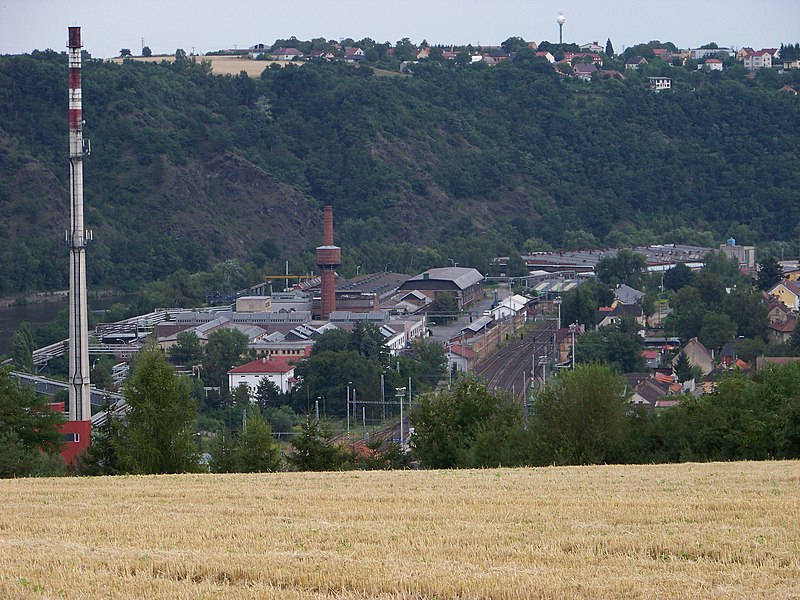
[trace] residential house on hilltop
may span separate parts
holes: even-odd
[[[654,57],[665,62],[670,62],[672,58],[672,54],[671,51],[665,48],[654,48],[653,51]]]
[[[364,59],[364,51],[360,48],[349,47],[345,49],[344,57],[344,61],[350,63],[358,63]]]
[[[580,48],[583,51],[593,53],[597,53],[604,52],[604,46],[599,45],[598,41],[594,41],[581,45]]]
[[[313,59],[320,59],[328,61],[333,61],[336,57],[332,52],[323,50],[316,50],[308,53],[308,58]]]
[[[283,61],[289,61],[302,59],[304,55],[301,51],[295,48],[279,48],[271,53],[276,60]]]
[[[549,52],[541,51],[537,51],[535,55],[539,57],[545,58],[550,64],[555,64],[556,62],[555,57]]]
[[[644,65],[648,64],[648,61],[644,57],[640,56],[630,57],[626,62],[625,65],[626,70],[635,70]]]
[[[575,77],[582,80],[587,81],[591,80],[592,75],[598,72],[597,67],[592,63],[579,63],[574,65],[572,70]]]
[[[723,71],[723,63],[721,60],[713,58],[709,58],[702,64],[698,64],[698,69],[706,68],[711,71]]]
[[[668,77],[656,76],[648,77],[649,86],[652,91],[658,92],[671,89],[672,79]]]
[[[701,60],[714,55],[723,54],[729,56],[734,56],[734,51],[729,48],[700,48],[696,49],[691,49],[691,58],[694,60]]]
[[[756,70],[764,68],[771,68],[773,59],[777,53],[777,49],[760,49],[762,50],[749,52],[743,56],[742,61],[746,70]]]

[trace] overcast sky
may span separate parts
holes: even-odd
[[[300,0],[293,2],[202,0],[0,0],[0,54],[26,53],[36,49],[65,50],[68,26],[81,25],[84,47],[94,58],[118,56],[120,48],[129,48],[138,55],[143,42],[155,53],[171,53],[178,47],[199,53],[226,48],[244,47],[294,35],[303,40],[321,36],[329,39],[370,37],[379,42],[409,37],[414,43],[425,39],[432,44],[473,44],[496,45],[512,35],[535,41],[558,41],[557,15],[562,11],[566,18],[563,41],[581,44],[595,40],[603,44],[610,37],[617,53],[630,45],[656,39],[670,41],[683,48],[697,47],[712,40],[722,46],[779,47],[782,42],[800,42],[800,0],[668,0],[657,2],[642,0],[499,0],[429,0],[415,4],[393,0]]]

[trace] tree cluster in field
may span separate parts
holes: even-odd
[[[794,168],[800,115],[794,95],[778,91],[786,84],[797,86],[800,72],[759,71],[752,80],[737,66],[719,73],[691,72],[654,61],[624,79],[585,83],[562,80],[546,62],[519,50],[517,59],[492,67],[433,61],[415,65],[412,77],[377,77],[370,68],[325,62],[266,69],[261,77],[210,75],[208,65],[182,55],[174,63],[84,61],[85,132],[95,150],[86,163],[86,222],[97,233],[88,253],[89,285],[137,289],[146,281],[163,280],[185,269],[186,295],[205,295],[218,285],[187,274],[210,270],[236,252],[248,282],[264,271],[278,272],[287,257],[298,270],[314,270],[314,233],[304,232],[310,250],[297,257],[283,231],[248,231],[246,248],[231,246],[252,217],[208,187],[194,185],[221,156],[230,156],[320,202],[333,204],[337,217],[337,243],[344,248],[342,271],[419,270],[453,261],[486,271],[491,258],[528,247],[600,247],[652,242],[695,242],[713,246],[732,234],[740,243],[785,240],[781,249],[795,254],[798,172]],[[50,233],[53,214],[67,217],[68,170],[63,166],[67,135],[65,55],[50,51],[0,58],[0,165],[0,206],[14,217],[15,227],[0,224],[0,294],[67,287],[61,239]],[[213,224],[200,235],[183,235],[186,226],[203,224],[199,214],[188,224],[180,218],[190,192],[193,206],[213,206]],[[673,93],[650,94],[646,82],[650,74],[673,77]]]
[[[460,468],[622,463],[788,459],[800,458],[800,402],[796,391],[800,382],[800,364],[769,366],[751,379],[736,373],[723,379],[714,393],[703,396],[682,396],[678,406],[649,412],[629,405],[630,391],[621,377],[609,365],[581,364],[573,370],[561,370],[547,387],[535,394],[527,411],[505,394],[489,391],[482,382],[469,378],[458,381],[452,391],[443,391],[422,397],[412,412],[414,457],[426,468]]]

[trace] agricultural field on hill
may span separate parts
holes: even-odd
[[[236,56],[197,56],[196,61],[210,61],[212,73],[216,75],[238,75],[243,71],[247,73],[249,77],[259,77],[264,70],[273,64],[277,64],[281,66],[286,66],[290,61],[257,61],[252,59]],[[153,62],[158,63],[162,61],[174,62],[174,55],[167,55],[165,56],[137,57],[131,57],[127,59],[139,62]],[[123,64],[123,58],[113,58],[108,61],[119,64]],[[299,62],[294,64],[302,65],[304,63]]]
[[[800,596],[800,461],[781,462],[582,467],[503,470],[310,473],[6,480],[0,483],[0,597],[31,598],[153,597],[170,598],[471,598],[598,597],[786,598]]]

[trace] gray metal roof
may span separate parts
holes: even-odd
[[[408,280],[409,282],[426,280],[443,281],[451,281],[458,287],[463,290],[484,280],[483,276],[480,272],[473,268],[453,267],[446,267],[444,268],[434,268],[415,276]],[[403,287],[409,289],[408,281]]]

